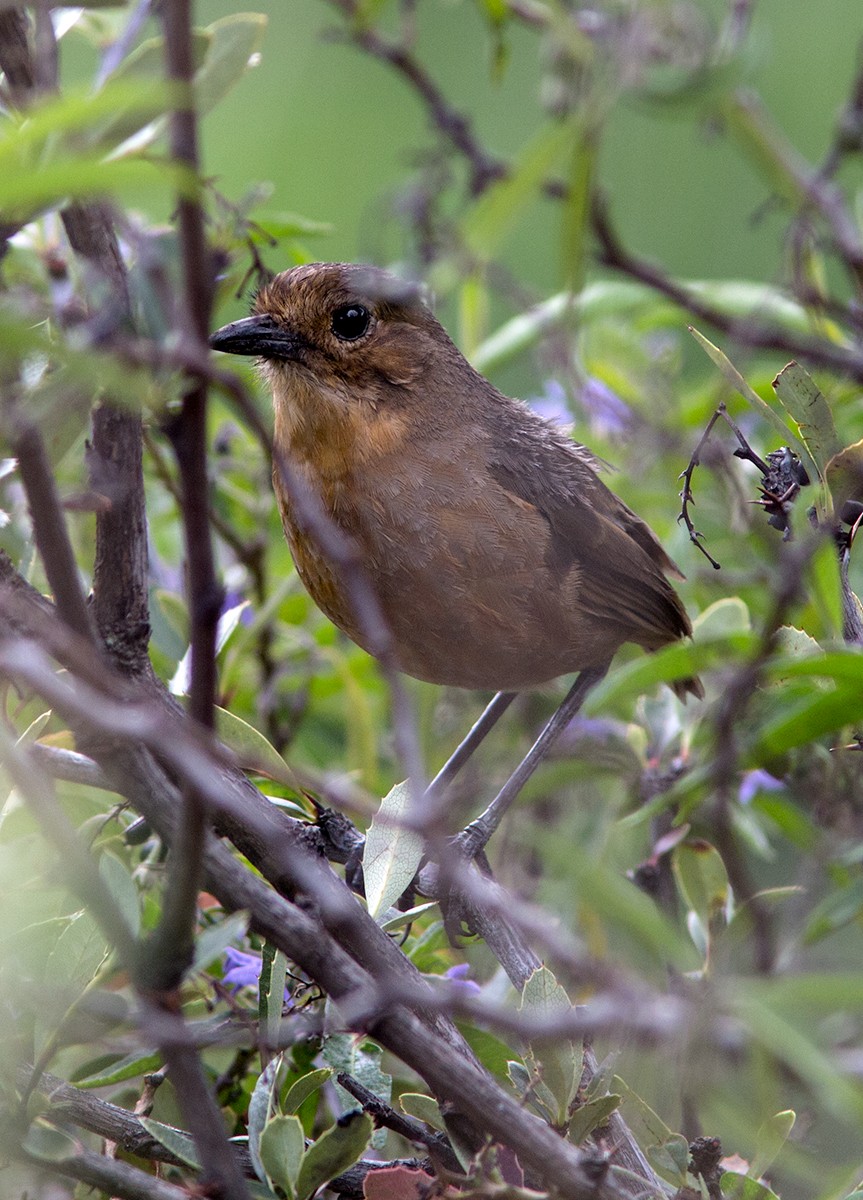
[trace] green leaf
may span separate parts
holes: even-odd
[[[831,411],[824,396],[807,371],[795,362],[790,362],[774,379],[772,385],[777,397],[796,424],[799,434],[818,470],[818,475],[823,481],[827,462],[840,451],[841,447]]]
[[[732,1172],[726,1171],[720,1177],[720,1187],[723,1200],[779,1200],[775,1193],[767,1186],[752,1178]]]
[[[296,1081],[288,1090],[281,1103],[282,1110],[286,1113],[296,1113],[307,1098],[329,1081],[333,1073],[330,1068],[319,1068],[309,1072]]]
[[[295,776],[283,758],[261,732],[235,714],[216,705],[215,711],[216,731],[219,738],[236,756],[242,769],[257,773],[298,791],[299,785]]]
[[[256,1082],[249,1103],[247,1125],[249,1152],[252,1165],[258,1177],[262,1182],[266,1182],[266,1173],[260,1155],[259,1149],[261,1136],[266,1125],[271,1120],[275,1107],[275,1100],[278,1090],[278,1076],[283,1063],[283,1055],[279,1054],[270,1060]]]
[[[103,852],[99,859],[99,872],[129,930],[135,938],[139,935],[141,924],[141,909],[139,892],[131,873],[125,864],[112,853]]]
[[[161,1065],[163,1060],[160,1052],[143,1052],[139,1050],[113,1063],[108,1067],[81,1078],[72,1078],[75,1085],[80,1088],[85,1089],[108,1086],[131,1078],[135,1078],[157,1070]]]
[[[729,384],[761,414],[780,434],[785,440],[796,443],[800,450],[801,456],[808,460],[814,477],[818,477],[818,470],[811,458],[808,449],[786,422],[759,396],[721,350],[690,325],[690,332],[701,347],[719,369]]]
[[[140,1117],[139,1121],[148,1133],[182,1161],[193,1168],[200,1169],[202,1165],[198,1157],[194,1142],[191,1136],[184,1131],[162,1123],[149,1117]]]
[[[237,910],[216,923],[206,927],[198,936],[191,970],[204,970],[211,966],[224,952],[228,947],[241,939],[245,934],[248,927],[249,913],[245,910]]]
[[[659,1145],[649,1146],[646,1151],[647,1159],[661,1177],[679,1187],[684,1187],[687,1183],[688,1167],[690,1158],[688,1140],[680,1134],[673,1134]]]
[[[405,1114],[423,1122],[431,1128],[441,1131],[445,1131],[445,1123],[438,1104],[432,1097],[418,1093],[403,1093],[399,1098],[399,1106]]]
[[[569,1106],[575,1094],[581,1077],[583,1054],[581,1047],[566,1038],[544,1041],[541,1046],[530,1043],[528,1058],[531,1067],[553,1099],[556,1124],[563,1125],[567,1118]],[[558,1015],[569,1016],[573,1011],[573,1006],[566,992],[549,969],[543,966],[533,972],[523,987],[518,1011],[542,1020],[551,1019]]]
[[[195,99],[198,116],[206,115],[232,89],[247,72],[252,58],[261,47],[267,24],[267,17],[260,13],[235,13],[213,22],[204,30],[212,38],[205,59],[195,78]]]
[[[539,193],[548,175],[572,144],[578,128],[574,118],[562,123],[554,123],[544,126],[522,153],[510,174],[488,187],[469,212],[463,224],[463,239],[468,252],[481,261],[486,261],[492,257],[501,242],[527,206]]]
[[[410,787],[406,781],[395,785],[383,799],[366,835],[363,857],[363,872],[366,896],[370,914],[378,921],[410,884],[422,859],[424,843],[420,834],[405,827],[404,821],[410,810]]]
[[[287,960],[285,955],[270,942],[266,942],[263,949],[262,960],[262,970],[259,982],[259,1015],[265,1046],[272,1048],[277,1046],[284,1005],[284,995],[287,972]]]
[[[607,1122],[608,1118],[619,1106],[621,1102],[621,1095],[609,1094],[586,1102],[575,1110],[570,1118],[568,1134],[569,1139],[576,1145],[580,1145],[593,1130]]]
[[[792,1130],[796,1120],[796,1113],[792,1110],[785,1110],[775,1114],[762,1124],[756,1136],[755,1151],[748,1173],[754,1179],[758,1179],[765,1174],[780,1152]]]
[[[266,1124],[260,1138],[259,1147],[260,1158],[265,1172],[272,1184],[283,1189],[290,1198],[294,1196],[298,1178],[305,1150],[305,1139],[301,1121],[294,1115],[281,1115],[275,1117]]]
[[[513,1049],[488,1030],[479,1029],[472,1025],[460,1020],[457,1027],[484,1068],[500,1079],[506,1079],[508,1074],[508,1062]]]
[[[726,911],[729,899],[729,881],[722,858],[714,846],[701,839],[690,839],[674,847],[672,854],[672,870],[682,898],[687,907],[697,915],[705,931],[709,933],[717,921]]]
[[[349,1074],[386,1103],[390,1103],[392,1092],[392,1076],[381,1070],[382,1048],[374,1042],[356,1035],[339,1033],[328,1037],[323,1045],[322,1058],[335,1071]],[[335,1090],[343,1112],[355,1110],[357,1101],[336,1082]],[[372,1143],[376,1149],[380,1149],[386,1139],[386,1131],[382,1129],[375,1132]]]
[[[373,1123],[368,1114],[355,1110],[340,1117],[336,1123],[316,1140],[304,1155],[296,1185],[296,1200],[308,1200],[321,1186],[353,1165],[368,1146],[373,1130]]]

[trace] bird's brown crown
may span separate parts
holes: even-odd
[[[441,340],[450,341],[424,303],[419,289],[377,268],[357,264],[319,263],[300,266],[279,274],[258,291],[252,313],[268,317],[293,340],[282,356],[265,356],[271,365],[294,363],[315,374],[321,383],[341,381],[356,386],[387,384],[404,387],[414,381]]]

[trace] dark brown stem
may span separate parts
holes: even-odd
[[[611,223],[604,200],[598,196],[593,201],[591,213],[592,226],[599,246],[599,262],[643,283],[666,297],[681,308],[713,326],[741,345],[759,349],[778,351],[792,358],[800,358],[863,383],[863,355],[857,350],[837,345],[829,341],[791,332],[775,325],[763,324],[751,318],[733,317],[696,296],[684,286],[676,282],[660,268],[632,254],[622,246]]]
[[[30,511],[34,537],[59,614],[72,631],[95,647],[94,634],[78,570],[43,439],[37,427],[13,412],[12,421],[17,427],[17,433],[13,435],[13,445]]]
[[[429,1152],[445,1169],[458,1172],[461,1166],[447,1137],[441,1133],[431,1131],[421,1122],[397,1112],[357,1080],[345,1073],[338,1073],[337,1082],[361,1104],[362,1108],[372,1117],[377,1126],[391,1129],[407,1140],[426,1147]]]

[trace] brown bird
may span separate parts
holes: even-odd
[[[297,267],[278,275],[258,292],[251,316],[221,328],[210,340],[217,350],[259,357],[275,404],[275,445],[290,456],[337,525],[355,539],[392,634],[402,671],[431,683],[514,692],[578,670],[606,667],[622,643],[633,642],[651,651],[692,633],[688,616],[664,573],[682,577],[648,526],[603,484],[592,453],[520,402],[503,395],[469,365],[415,289],[376,267],[322,263]],[[301,579],[324,614],[361,646],[364,640],[350,602],[329,562],[300,528],[277,470],[273,477],[286,535]],[[677,682],[677,694],[704,695],[697,678]]]

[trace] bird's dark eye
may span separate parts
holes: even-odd
[[[342,340],[349,341],[357,340],[365,334],[368,329],[371,319],[369,311],[363,306],[359,304],[346,304],[333,311],[331,327],[334,334]]]

